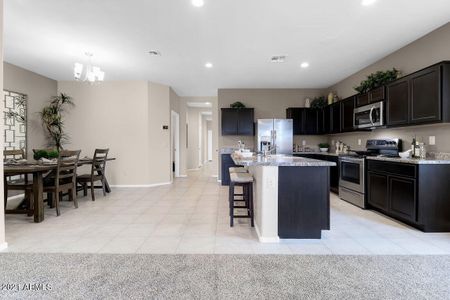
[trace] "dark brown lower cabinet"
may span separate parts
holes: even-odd
[[[401,177],[391,176],[389,178],[389,194],[390,198],[389,207],[389,211],[394,214],[401,218],[412,222],[416,222],[417,209],[416,192],[416,183],[415,179]]]
[[[369,207],[415,227],[426,232],[450,232],[450,203],[449,199],[450,191],[450,186],[449,182],[450,174],[450,165],[440,164],[412,164],[373,160],[369,159],[367,163],[367,199]]]
[[[333,193],[338,193],[339,189],[339,160],[338,156],[329,155],[317,153],[306,153],[304,154],[295,154],[294,156],[310,158],[327,161],[334,162],[336,163],[336,166],[334,166],[330,167],[330,191],[335,192]]]
[[[388,179],[387,175],[379,174],[371,172],[368,172],[367,180],[368,188],[368,203],[373,206],[384,210],[388,210]]]

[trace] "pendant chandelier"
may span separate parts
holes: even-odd
[[[89,82],[87,83],[93,84],[97,82],[102,82],[104,79],[105,73],[98,66],[94,66],[92,63],[92,59],[93,55],[92,53],[85,53],[85,54],[88,58],[88,62],[85,66],[81,63],[77,62],[74,65],[74,76],[75,80],[80,81]]]

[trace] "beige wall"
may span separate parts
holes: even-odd
[[[286,118],[286,109],[289,107],[303,107],[306,98],[313,98],[323,94],[322,90],[310,89],[219,89],[218,94],[218,111],[219,117],[221,108],[228,108],[233,102],[240,101],[247,107],[255,109],[255,120],[266,118]],[[219,134],[219,148],[226,146],[236,146],[239,140],[245,142],[246,146],[253,149],[255,137],[243,136],[221,136],[221,132],[220,116],[218,126]]]
[[[356,86],[370,74],[379,70],[391,69],[394,67],[402,71],[404,76],[438,62],[445,60],[450,60],[450,23],[447,24],[402,48],[371,65],[332,86],[327,90],[337,91],[339,96],[343,98],[356,94],[353,87]]]
[[[0,187],[0,250],[5,248],[7,246],[5,238],[5,225],[4,202],[3,180],[1,180]],[[3,62],[3,0],[0,0],[0,57]],[[0,64],[0,91],[3,91],[3,66],[4,65]],[[1,164],[0,169],[0,176],[3,178],[3,164]],[[2,138],[0,142],[0,148],[2,152],[4,148],[3,143],[3,139]],[[3,132],[3,121],[0,126],[1,131]],[[2,116],[4,109],[2,105]],[[3,157],[3,152],[2,155]]]
[[[68,148],[82,149],[82,155],[92,156],[95,148],[106,147],[110,149],[110,156],[118,159],[108,164],[107,176],[112,185],[149,185],[170,182],[170,131],[162,129],[162,125],[169,125],[170,121],[169,98],[169,88],[161,85],[149,83],[145,81],[122,81],[104,82],[98,85],[91,85],[84,83],[69,81],[60,81],[58,85],[58,91],[67,93],[74,98],[75,106],[66,117],[66,129],[71,138],[71,143]]]
[[[149,161],[149,183],[170,183],[172,174],[171,169],[172,162],[171,158],[170,127],[170,87],[164,85],[153,83],[148,83],[148,128],[149,137],[148,144],[148,150],[147,154]],[[163,129],[163,125],[167,125],[169,129]]]
[[[57,92],[57,81],[51,79],[27,70],[5,62],[3,65],[4,67],[4,78],[3,82],[5,90],[22,93],[27,95],[27,153],[29,157],[32,155],[32,149],[45,147],[47,146],[47,142],[38,112],[40,112],[44,105],[50,100],[52,96],[56,96]]]
[[[415,41],[351,76],[331,87],[327,90],[336,90],[341,97],[346,97],[355,94],[354,87],[369,74],[375,71],[389,69],[394,67],[402,71],[404,75],[414,72],[420,69],[444,60],[450,60],[450,22],[442,27]],[[336,140],[340,140],[354,148],[364,148],[364,143],[367,138],[382,137],[397,137],[402,138],[407,147],[411,144],[413,136],[417,135],[418,138],[428,144],[429,136],[436,136],[436,146],[427,146],[428,151],[450,152],[450,125],[440,125],[413,127],[398,129],[378,129],[370,133],[361,133],[343,134],[330,136],[329,141]],[[358,137],[363,140],[361,146],[356,145]]]

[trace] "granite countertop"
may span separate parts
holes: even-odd
[[[302,152],[296,152],[292,153],[295,155],[312,154],[322,155],[333,156],[339,156],[339,154],[332,152],[327,152],[311,151],[304,151]]]
[[[269,156],[265,157],[261,155],[254,156],[249,158],[245,158],[232,154],[231,156],[233,160],[236,165],[247,166],[290,166],[307,167],[336,166],[336,163],[332,162],[313,159],[300,157],[287,156],[277,155]]]
[[[239,149],[236,147],[222,147],[219,152],[221,154],[231,154],[235,151]]]
[[[424,159],[410,158],[403,158],[397,157],[399,158],[391,157],[384,157],[380,156],[376,157],[376,156],[372,157],[368,156],[367,159],[372,160],[384,161],[401,163],[416,164],[450,164],[450,159],[448,158],[440,158],[438,157],[434,158],[432,157]]]

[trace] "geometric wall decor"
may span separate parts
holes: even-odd
[[[27,96],[23,94],[4,90],[4,140],[5,150],[23,149],[26,154],[27,142],[26,124],[27,120]]]

